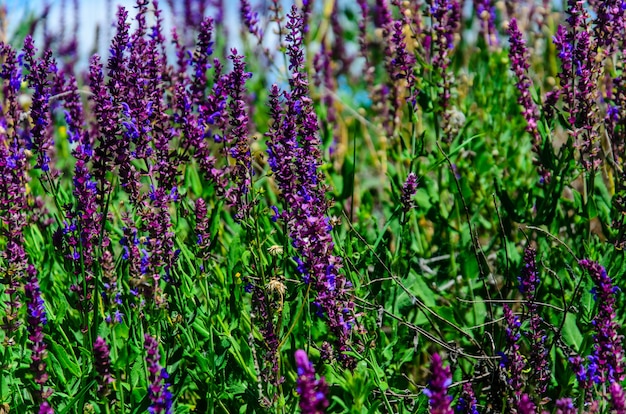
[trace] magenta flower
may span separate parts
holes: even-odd
[[[0,213],[3,223],[0,227],[0,238],[6,241],[5,248],[0,251],[0,257],[4,261],[3,276],[4,290],[7,296],[2,322],[2,329],[6,331],[7,335],[11,337],[21,323],[17,312],[21,305],[19,292],[28,267],[28,262],[24,248],[24,237],[22,231],[28,221],[27,213],[29,209],[24,189],[29,181],[29,164],[26,158],[21,137],[23,135],[19,127],[21,111],[18,102],[18,95],[21,83],[21,75],[18,65],[16,50],[6,44],[0,42],[0,54],[3,60],[0,72],[2,87],[4,118],[2,122],[5,132],[0,135],[0,191],[4,196],[0,197]]]
[[[511,399],[511,403],[519,398],[522,393],[524,386],[524,381],[522,375],[525,365],[524,358],[520,350],[520,345],[519,341],[521,336],[519,331],[521,324],[520,320],[507,305],[504,305],[504,318],[506,322],[505,334],[506,342],[506,348],[502,355],[503,359],[500,363],[501,367],[507,371],[507,381],[515,394],[515,398]]]
[[[412,199],[415,195],[417,188],[417,177],[414,172],[409,173],[405,182],[403,186],[401,197],[401,204],[405,212],[407,212],[414,207],[415,203]]]
[[[315,304],[319,307],[321,316],[325,318],[336,340],[339,353],[338,358],[347,366],[353,366],[355,361],[344,353],[350,349],[350,334],[355,324],[354,304],[350,297],[352,286],[340,272],[341,259],[333,254],[332,227],[327,216],[329,204],[319,167],[322,161],[319,147],[318,120],[312,106],[302,50],[302,18],[294,7],[289,15],[287,39],[289,43],[287,52],[291,74],[289,82],[291,91],[282,94],[286,105],[283,109],[279,88],[273,85],[270,95],[270,110],[273,122],[267,135],[268,161],[283,200],[284,210],[277,215],[287,224],[292,243],[299,256],[295,258],[304,282],[311,284],[315,295]]]
[[[472,386],[471,382],[467,382],[463,384],[461,395],[458,400],[457,405],[455,409],[456,413],[465,414],[479,414],[477,408],[477,402]]]
[[[528,395],[524,393],[520,398],[520,399],[517,405],[517,413],[520,414],[535,414],[537,413],[537,409],[535,404],[534,403]]]
[[[626,396],[622,387],[618,382],[612,382],[609,388],[610,398],[610,403],[613,410],[612,412],[616,414],[626,414]]]
[[[596,59],[598,45],[589,28],[589,14],[582,2],[574,0],[568,0],[567,17],[568,29],[563,26],[559,26],[553,40],[558,52],[561,63],[561,70],[559,75],[561,95],[564,101],[564,107],[569,125],[570,133],[575,139],[574,145],[580,150],[582,167],[586,170],[595,170],[600,164],[599,156],[600,152],[599,137],[597,125],[598,121],[597,89],[596,85],[602,69]]]
[[[259,16],[257,12],[253,12],[249,0],[240,0],[240,19],[245,25],[248,30],[257,40],[260,45],[263,39],[263,31],[260,26]]]
[[[99,383],[98,390],[100,393],[107,394],[109,385],[114,381],[111,371],[111,364],[109,347],[105,340],[101,337],[99,335],[93,345],[94,349],[94,364],[96,372],[99,374]]]
[[[498,46],[497,29],[495,24],[496,14],[496,9],[492,0],[474,0],[474,6],[476,10],[476,15],[478,16],[480,23],[480,31],[488,46]]]
[[[316,377],[314,366],[309,360],[305,351],[298,349],[295,353],[295,358],[298,377],[296,390],[300,396],[300,401],[299,405],[303,414],[320,414],[324,413],[329,404],[327,397],[328,387],[323,377],[318,379]]]
[[[621,382],[624,378],[624,369],[623,362],[624,354],[622,342],[624,337],[619,333],[621,328],[616,319],[615,307],[616,301],[615,295],[617,288],[608,275],[604,267],[596,262],[587,259],[579,260],[579,265],[588,271],[595,286],[592,291],[598,307],[598,311],[592,322],[595,331],[594,340],[594,350],[589,359],[589,364],[587,368],[585,379],[596,383]]]
[[[451,372],[449,366],[444,366],[440,354],[436,353],[432,355],[431,374],[428,387],[424,390],[424,394],[429,397],[430,411],[431,414],[453,414],[453,410],[451,407],[452,397],[448,393],[448,389],[452,382]]]
[[[232,49],[229,58],[233,63],[233,70],[228,77],[227,88],[230,97],[228,106],[230,131],[225,134],[224,141],[229,148],[228,156],[234,160],[234,165],[230,170],[230,179],[233,185],[226,193],[225,198],[235,209],[235,218],[241,220],[248,217],[250,206],[249,193],[251,182],[251,156],[249,140],[249,119],[247,111],[245,82],[252,77],[252,73],[245,71],[244,56],[238,54],[236,49]]]
[[[571,398],[562,398],[557,400],[555,406],[556,410],[555,413],[558,414],[574,414],[578,413],[573,403]]]
[[[523,267],[520,276],[518,277],[519,285],[519,289],[525,300],[525,305],[529,319],[529,330],[524,332],[525,336],[529,337],[531,344],[529,359],[529,366],[534,367],[531,374],[530,379],[536,383],[536,390],[539,395],[543,395],[547,387],[550,377],[548,351],[546,348],[546,335],[543,326],[543,321],[538,312],[538,307],[535,300],[536,292],[540,281],[536,265],[536,250],[529,246],[524,251]]]
[[[31,369],[34,374],[34,380],[40,387],[37,395],[40,402],[40,410],[48,410],[50,406],[47,400],[52,393],[52,389],[44,387],[48,380],[47,365],[45,361],[47,354],[47,347],[44,341],[43,327],[47,322],[44,300],[41,294],[36,270],[33,265],[28,265],[28,278],[24,288],[28,311],[27,326],[29,334],[28,338],[30,342],[31,356]]]
[[[45,51],[42,58],[36,59],[35,56],[36,51],[32,37],[30,35],[25,38],[23,57],[24,67],[30,71],[25,78],[28,82],[30,88],[34,90],[32,98],[32,102],[30,110],[30,117],[34,121],[30,133],[29,148],[37,155],[37,162],[36,167],[45,172],[50,172],[50,152],[54,145],[54,142],[48,129],[51,122],[50,117],[50,107],[51,85],[50,74],[55,75],[57,69],[50,50]]]
[[[523,36],[518,27],[516,18],[512,18],[509,24],[509,38],[510,46],[509,55],[511,62],[511,67],[517,79],[517,87],[520,93],[518,98],[518,102],[522,108],[522,114],[527,123],[526,130],[532,137],[532,148],[536,157],[534,161],[538,168],[542,183],[548,183],[550,180],[550,172],[545,169],[540,163],[539,158],[542,148],[543,141],[538,129],[539,115],[539,111],[531,96],[532,82],[528,75],[529,63],[529,54]]]
[[[148,388],[148,394],[152,403],[148,410],[152,414],[169,414],[173,413],[172,406],[172,393],[168,390],[169,385],[166,381],[168,377],[167,370],[160,365],[160,354],[158,348],[158,341],[153,337],[146,333],[143,340],[145,340],[144,347],[147,353],[146,361],[148,368],[148,379],[149,383]]]

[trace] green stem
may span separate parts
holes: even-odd
[[[298,310],[298,312],[295,317],[292,324],[287,332],[276,349],[280,350],[297,324],[302,314],[303,310],[305,306],[308,302],[308,298],[312,284],[308,284],[303,301],[301,305]]]

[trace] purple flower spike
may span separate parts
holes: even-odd
[[[523,394],[521,397],[519,402],[517,406],[517,413],[520,414],[536,414],[537,410],[535,405],[528,395],[529,394]]]
[[[51,405],[46,401],[42,403],[41,404],[39,408],[38,413],[39,414],[54,414],[54,411]]]
[[[451,111],[449,111],[449,103],[451,98],[452,76],[448,71],[451,61],[452,50],[454,47],[454,36],[459,29],[461,21],[461,3],[457,0],[433,0],[429,9],[432,25],[425,38],[425,50],[430,50],[430,54],[429,59],[432,66],[442,78],[438,82],[442,90],[440,94],[439,105],[438,111],[442,117],[442,123],[444,127],[446,135],[444,139],[449,142],[452,138],[452,134],[453,128],[450,124]]]
[[[519,341],[520,337],[519,331],[521,324],[520,320],[507,305],[504,305],[504,317],[507,325],[505,330],[506,338],[506,350],[504,353],[505,359],[500,365],[507,370],[508,382],[517,398],[521,395],[524,384],[522,374],[526,364],[525,364],[523,355],[521,354]],[[512,403],[514,399],[509,402]]]
[[[148,366],[149,375],[148,377],[149,383],[148,390],[148,394],[152,403],[148,410],[150,414],[160,414],[162,413],[169,414],[173,413],[172,406],[172,393],[168,390],[169,384],[165,381],[168,377],[167,370],[160,365],[160,356],[158,348],[158,341],[148,334],[145,334],[144,339],[145,340],[144,347],[147,353],[146,361]]]
[[[498,45],[497,31],[495,23],[496,15],[496,9],[492,1],[493,0],[474,0],[474,6],[476,10],[476,13],[480,21],[480,30],[488,46],[492,47]]]
[[[520,292],[526,296],[530,300],[532,300],[534,293],[538,286],[539,282],[539,278],[536,266],[536,250],[530,246],[525,249],[523,263],[521,274],[518,278]]]
[[[526,300],[524,305],[527,309],[527,313],[529,317],[529,330],[525,332],[532,344],[529,359],[529,365],[534,367],[530,379],[535,381],[537,393],[541,395],[545,392],[550,377],[550,373],[548,363],[548,351],[546,348],[546,336],[543,327],[543,321],[538,312],[538,307],[535,301],[536,291],[539,284],[539,277],[536,264],[536,250],[529,246],[524,251],[523,267],[518,278],[520,291]]]
[[[36,167],[45,172],[50,172],[50,156],[49,151],[53,148],[54,143],[48,129],[50,122],[50,105],[51,87],[50,74],[54,75],[56,72],[56,66],[50,50],[44,52],[43,57],[38,59],[34,57],[36,51],[32,37],[29,34],[24,41],[24,58],[25,66],[29,69],[30,73],[24,78],[28,81],[29,87],[34,89],[30,112],[30,116],[33,121],[33,126],[30,132],[30,148],[37,156],[37,163]]]
[[[476,406],[477,402],[472,386],[471,382],[467,382],[463,384],[461,396],[459,397],[458,402],[456,408],[456,412],[462,414],[479,414]]]
[[[408,176],[403,186],[401,198],[401,204],[405,212],[407,212],[414,207],[414,203],[412,199],[416,192],[417,188],[417,176],[412,171]]]
[[[531,96],[532,82],[527,73],[529,68],[529,54],[523,36],[518,27],[516,19],[512,18],[509,24],[509,36],[510,48],[509,55],[511,63],[511,68],[517,79],[517,87],[520,93],[518,98],[518,102],[522,108],[522,114],[527,123],[526,130],[532,137],[532,148],[537,157],[534,162],[538,167],[538,171],[541,177],[541,182],[547,184],[550,179],[550,172],[539,164],[538,157],[542,148],[542,138],[538,130],[539,112],[537,107]]]
[[[356,361],[345,353],[351,349],[350,335],[356,323],[355,306],[351,298],[352,286],[340,272],[341,258],[333,254],[332,226],[327,215],[330,204],[326,196],[326,187],[319,167],[323,160],[320,152],[319,125],[309,93],[309,86],[304,65],[302,29],[304,22],[294,6],[288,16],[287,52],[291,74],[289,81],[290,91],[281,93],[277,86],[272,86],[270,94],[270,111],[273,122],[267,135],[268,159],[284,205],[281,217],[287,224],[290,238],[299,256],[298,271],[303,272],[302,278],[305,283],[310,283],[315,294],[315,302],[319,307],[321,316],[325,318],[335,338],[340,361],[347,367],[353,367]]]
[[[623,0],[606,0],[604,1],[594,1],[590,3],[594,10],[596,17],[594,21],[594,34],[600,45],[607,49],[606,53],[609,56],[614,53],[626,31],[626,5]]]
[[[295,353],[295,358],[298,376],[297,383],[297,391],[300,396],[300,407],[303,414],[322,414],[329,405],[327,397],[328,387],[323,377],[319,379],[316,378],[315,370],[313,365],[309,360],[305,351],[298,349]]]
[[[241,20],[245,25],[248,30],[257,40],[260,45],[263,39],[263,31],[260,26],[259,17],[258,12],[253,12],[249,0],[240,0],[240,16]]]
[[[406,81],[406,88],[408,92],[408,101],[414,106],[417,93],[414,89],[416,81],[414,73],[414,68],[416,61],[414,55],[410,53],[407,47],[405,39],[404,29],[406,22],[402,20],[397,20],[393,22],[391,40],[393,47],[393,56],[390,62],[391,77],[393,82],[401,80]]]
[[[439,354],[437,353],[432,355],[431,372],[431,378],[429,382],[428,388],[424,389],[424,394],[429,397],[430,411],[431,414],[453,414],[453,410],[451,406],[452,397],[448,395],[448,388],[452,382],[451,374],[449,366],[443,366],[443,362]]]
[[[208,212],[206,202],[202,198],[198,198],[195,203],[196,233],[199,256],[205,258],[208,256],[208,250],[210,246],[211,237],[209,230],[209,219],[207,214]]]
[[[52,389],[44,387],[48,379],[47,366],[45,361],[47,354],[46,346],[44,339],[43,327],[47,322],[44,300],[41,294],[37,277],[36,270],[33,265],[28,265],[28,281],[24,286],[26,301],[28,308],[28,313],[27,324],[29,334],[28,338],[31,343],[31,369],[34,374],[34,381],[41,387],[37,394],[42,403],[40,407],[49,406],[46,400],[52,393]]]
[[[557,400],[555,405],[556,409],[555,414],[575,414],[578,412],[575,407],[573,403],[571,398],[562,398],[558,400]]]
[[[376,0],[374,10],[374,22],[376,27],[385,29],[392,23],[393,19],[391,10],[389,4],[387,0]],[[361,6],[361,7],[363,11],[363,6]]]
[[[612,382],[609,388],[610,396],[610,400],[611,406],[613,410],[612,412],[616,414],[626,414],[626,397],[623,389],[618,382]]]
[[[109,347],[105,340],[101,337],[98,337],[94,343],[94,362],[95,368],[100,377],[98,389],[99,392],[105,395],[109,392],[108,386],[114,381],[111,371],[111,364]]]
[[[227,87],[230,96],[229,109],[231,132],[225,137],[230,146],[229,156],[236,162],[230,176],[234,186],[226,195],[226,199],[236,208],[235,218],[239,220],[247,217],[251,206],[248,198],[248,194],[251,183],[251,155],[248,135],[249,131],[249,119],[245,97],[245,83],[253,74],[245,71],[244,56],[238,54],[236,49],[232,49],[229,58],[233,63],[233,71],[229,74]]]
[[[623,362],[624,354],[622,342],[624,337],[619,333],[621,328],[616,319],[615,307],[616,301],[615,295],[617,288],[610,279],[604,267],[594,261],[584,259],[579,261],[579,265],[588,271],[595,285],[593,291],[598,307],[598,312],[592,322],[595,331],[594,340],[594,351],[589,358],[590,362],[587,372],[587,380],[591,379],[596,383],[615,382],[620,382],[624,380],[624,369]]]
[[[602,70],[598,58],[598,41],[591,33],[589,21],[589,13],[582,1],[568,0],[567,21],[569,28],[559,26],[553,40],[558,52],[561,63],[561,70],[558,76],[560,81],[561,95],[564,100],[564,108],[569,125],[569,134],[575,139],[574,144],[579,151],[582,167],[588,171],[594,170],[600,165],[600,137],[597,125],[598,121],[597,88],[598,80]]]
[[[0,197],[0,216],[3,222],[0,226],[0,238],[6,242],[4,249],[0,250],[0,257],[4,263],[2,267],[4,291],[7,296],[0,328],[4,330],[8,338],[13,336],[20,324],[20,319],[18,311],[22,304],[18,293],[21,289],[23,276],[28,266],[28,261],[24,247],[25,243],[22,231],[27,224],[28,201],[24,190],[29,180],[29,166],[20,137],[22,133],[18,126],[21,113],[18,102],[18,98],[21,80],[16,51],[5,43],[0,43],[0,55],[3,61],[0,72],[0,76],[2,80],[3,108],[3,122],[5,131],[0,136],[0,186],[2,193],[6,196]]]

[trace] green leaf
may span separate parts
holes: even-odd
[[[51,337],[49,342],[50,346],[50,350],[58,360],[60,362],[61,366],[68,370],[76,377],[82,377],[82,372],[78,363],[69,359],[70,355],[65,348],[56,343]]]
[[[420,275],[416,275],[411,291],[415,293],[418,298],[422,300],[427,307],[432,307],[436,305],[436,298],[435,294],[428,284],[425,282],[424,277]]]
[[[204,327],[202,322],[200,319],[196,319],[192,324],[192,328],[200,335],[206,339],[210,339],[211,335],[209,331],[205,328]]]
[[[130,383],[132,387],[133,388],[137,387],[140,382],[143,378],[144,376],[143,365],[142,361],[138,358],[139,359],[136,359],[132,366],[130,374]]]
[[[203,192],[203,189],[201,181],[195,165],[190,165],[186,170],[186,182],[187,186],[192,188],[193,193],[197,196],[201,196]]]
[[[68,403],[63,410],[60,411],[59,414],[65,414],[69,412],[75,405],[90,389],[96,385],[96,381],[94,380],[93,380],[77,393]]]
[[[563,328],[563,337],[566,343],[571,346],[576,350],[579,350],[581,345],[583,341],[583,337],[578,327],[576,320],[576,314],[568,313],[566,317],[565,322]]]
[[[487,313],[487,309],[484,302],[480,296],[475,296],[473,306],[473,311],[467,314],[467,320],[471,326],[477,326],[482,325],[485,321]]]

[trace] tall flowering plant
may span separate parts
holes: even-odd
[[[345,353],[352,349],[349,338],[356,325],[354,306],[351,296],[352,286],[341,273],[341,259],[333,254],[332,227],[328,215],[329,202],[326,197],[326,188],[319,170],[321,162],[318,122],[309,93],[309,87],[304,68],[302,48],[304,25],[303,19],[294,6],[288,16],[289,20],[287,26],[289,33],[286,38],[289,43],[287,52],[291,74],[289,82],[290,90],[282,93],[286,105],[282,108],[278,86],[272,86],[270,101],[273,124],[267,136],[269,163],[280,191],[284,207],[282,212],[278,211],[278,217],[286,223],[294,247],[298,255],[294,259],[304,282],[310,284],[315,295],[315,304],[319,309],[335,338],[339,358],[351,367],[355,362]]]

